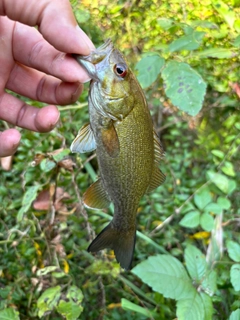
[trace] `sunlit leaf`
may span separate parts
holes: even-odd
[[[199,52],[195,54],[200,58],[204,58],[209,57],[221,59],[233,58],[236,54],[234,51],[226,48],[210,48],[212,49],[207,49]]]
[[[226,4],[223,1],[219,0],[212,0],[212,3],[214,7],[218,12],[224,19],[228,24],[231,27],[229,28],[233,28],[233,26],[235,19],[235,14],[233,10]]]
[[[200,75],[193,69],[189,65],[185,63],[174,61],[169,61],[166,65],[162,72],[162,76],[166,87],[165,89],[166,95],[170,98],[171,102],[181,110],[193,116],[197,115],[200,110],[201,110],[203,101],[206,91],[206,84]]]
[[[42,294],[37,301],[37,306],[39,310],[38,312],[38,316],[41,317],[48,311],[52,311],[54,307],[56,307],[58,303],[59,299],[61,295],[61,288],[60,286],[56,286],[56,287],[49,288],[42,293]]]
[[[146,56],[141,59],[136,65],[136,67],[135,67],[138,72],[137,78],[142,88],[146,88],[150,86],[157,78],[160,72],[160,71],[164,64],[165,60],[162,58],[157,54],[151,54],[153,55]]]
[[[177,314],[178,320],[203,320],[205,315],[203,303],[201,298],[198,292],[196,290],[195,293],[190,298],[186,299],[182,299],[177,302]]]
[[[184,299],[192,297],[195,291],[185,269],[179,260],[169,255],[156,255],[158,256],[153,256],[142,262],[132,269],[132,272],[140,278],[144,282],[150,286],[156,291],[163,294],[167,299],[167,297],[178,300],[179,299]]]
[[[7,308],[3,310],[0,310],[0,319],[3,320],[20,320],[19,316],[19,312],[12,308]]]

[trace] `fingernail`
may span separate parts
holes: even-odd
[[[95,47],[91,40],[90,39],[85,33],[79,26],[78,24],[76,27],[76,29],[79,35],[79,41],[83,42],[85,45],[85,47],[89,48],[89,52],[85,53],[86,52],[82,52],[82,54],[88,54],[95,49]]]

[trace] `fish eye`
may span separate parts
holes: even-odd
[[[122,77],[120,78],[124,78],[125,77],[127,73],[127,69],[126,65],[122,64],[116,64],[114,67],[114,71],[116,75]]]

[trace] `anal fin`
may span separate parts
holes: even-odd
[[[99,179],[89,187],[85,193],[84,192],[83,199],[84,205],[87,207],[95,209],[100,209],[107,208],[110,204],[111,201],[110,201],[108,196],[102,185],[101,180],[102,179]]]

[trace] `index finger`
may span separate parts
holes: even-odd
[[[10,19],[18,21],[31,26],[38,26],[40,31],[45,39],[57,49],[67,53],[77,53],[87,55],[94,46],[91,41],[83,31],[79,27],[76,22],[69,0],[43,0],[39,1],[31,0],[2,0],[0,3],[0,15],[7,15]]]

